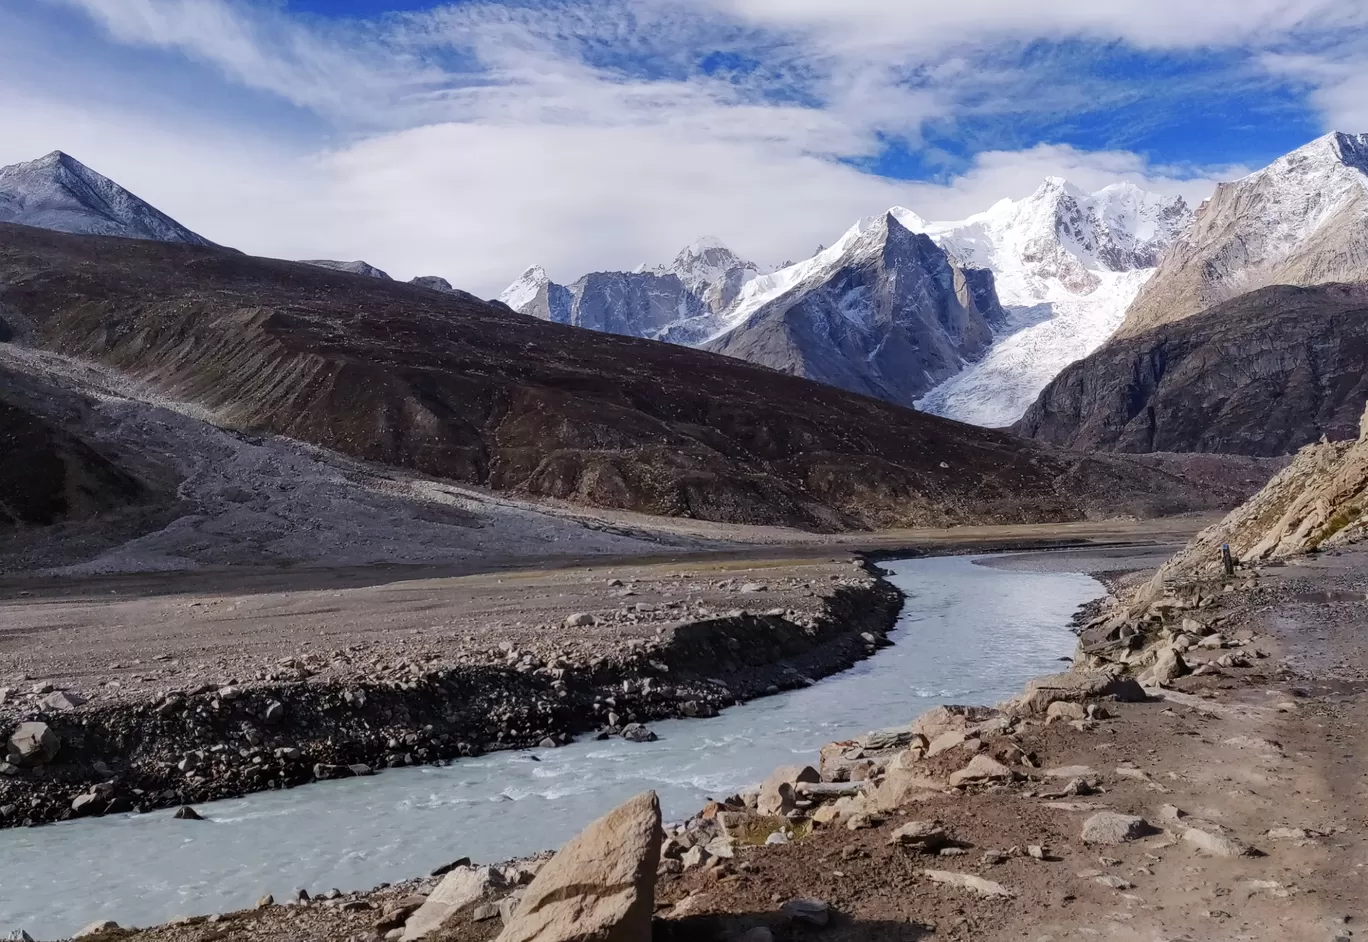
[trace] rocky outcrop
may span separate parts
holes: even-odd
[[[1368,287],[1334,285],[1309,288],[1279,286],[1255,291],[1186,319],[1108,343],[1094,354],[1067,367],[1049,385],[1013,429],[1040,441],[1075,449],[1126,452],[1198,452],[1268,456],[1284,455],[1324,437],[1334,440],[1356,437],[1358,416],[1368,395],[1368,380],[1361,366],[1368,360]]]
[[[1174,245],[1128,311],[1117,337],[1137,336],[1157,326],[1178,321],[1244,293],[1269,285],[1307,285],[1368,281],[1368,136],[1333,132],[1285,156],[1264,169],[1239,180],[1219,185],[1214,196],[1202,205],[1190,227]]]
[[[281,434],[378,462],[504,491],[661,515],[821,529],[1076,519],[1098,514],[1175,512],[1212,506],[1206,485],[1124,460],[1097,459],[1032,447],[1004,434],[973,429],[736,361],[678,347],[549,324],[477,301],[393,282],[199,247],[75,236],[0,225],[0,304],[27,320],[26,343],[120,369],[165,395],[194,404],[232,428]]]
[[[655,880],[663,838],[659,800],[654,792],[645,792],[592,823],[563,847],[540,871],[524,893],[511,919],[498,937],[499,942],[642,942],[651,938]]]
[[[910,231],[891,212],[850,233],[837,245],[813,259],[794,283],[755,302],[745,299],[733,318],[745,314],[730,330],[706,344],[704,348],[797,376],[910,407],[935,384],[958,372],[966,363],[981,357],[993,340],[993,326],[1002,324],[1006,318],[993,289],[991,272],[957,267],[930,237]]]
[[[1359,541],[1368,535],[1368,414],[1366,409],[1361,433],[1356,441],[1318,444],[1301,449],[1289,466],[1274,477],[1263,489],[1216,524],[1199,533],[1190,543],[1157,571],[1153,579],[1130,599],[1130,608],[1137,613],[1165,603],[1177,603],[1169,589],[1173,586],[1224,580],[1221,546],[1228,545],[1235,562],[1250,565]]]

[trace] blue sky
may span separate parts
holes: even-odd
[[[763,263],[795,256],[834,239],[855,219],[902,203],[927,218],[962,218],[1004,197],[1025,197],[1046,175],[1062,175],[1089,189],[1122,179],[1198,201],[1220,180],[1243,174],[1331,129],[1368,130],[1368,7],[1359,0],[688,0],[474,0],[442,4],[405,0],[33,0],[0,12],[0,164],[65,149],[209,236],[252,252],[290,257],[362,257],[398,275],[437,274],[490,295],[535,260],[564,280],[588,270],[664,260],[699,235],[714,234]]]

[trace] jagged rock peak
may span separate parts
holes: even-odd
[[[208,246],[214,243],[187,228],[130,192],[64,152],[55,150],[37,159],[0,168],[0,221],[78,234],[113,236]]]
[[[1205,202],[1152,279],[1131,307],[1118,336],[1134,336],[1160,324],[1180,320],[1246,292],[1274,284],[1306,286],[1339,282],[1354,283],[1368,280],[1368,135],[1331,132],[1273,161],[1269,165],[1238,180],[1221,184],[1211,199]]]

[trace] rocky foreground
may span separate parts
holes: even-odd
[[[1167,583],[1167,593],[1141,606],[1130,581],[1120,580],[1114,601],[1092,615],[1087,630],[1125,622],[1124,641],[1081,656],[1074,671],[1033,681],[1020,696],[996,707],[943,706],[912,722],[825,747],[812,765],[781,768],[751,794],[720,796],[685,823],[663,826],[653,795],[643,795],[592,825],[555,856],[483,868],[462,860],[448,872],[369,893],[264,901],[255,909],[134,932],[96,925],[92,935],[183,942],[236,938],[485,940],[708,939],[765,942],[777,939],[1274,939],[1348,942],[1359,928],[1365,767],[1363,743],[1368,552],[1350,548],[1241,570],[1233,577]]]

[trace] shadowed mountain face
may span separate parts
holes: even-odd
[[[1068,367],[1045,390],[1014,429],[1024,435],[1065,447],[1123,452],[1179,451],[1271,456],[1290,453],[1327,435],[1332,440],[1356,438],[1360,414],[1368,395],[1368,287],[1331,285],[1309,288],[1278,286],[1252,292],[1186,319],[1110,343],[1092,355]]]
[[[84,518],[142,501],[149,492],[139,480],[116,466],[77,439],[5,396],[7,374],[0,370],[0,531],[13,526],[42,525]]]
[[[704,352],[541,322],[493,305],[394,282],[209,248],[84,237],[0,224],[0,302],[24,343],[103,362],[151,383],[172,397],[209,408],[223,424],[287,435],[357,456],[502,490],[608,507],[733,522],[776,523],[824,528],[1070,519],[1127,512],[1146,514],[1212,506],[1233,496],[1193,488],[1177,477],[1125,459],[1064,454]]]

